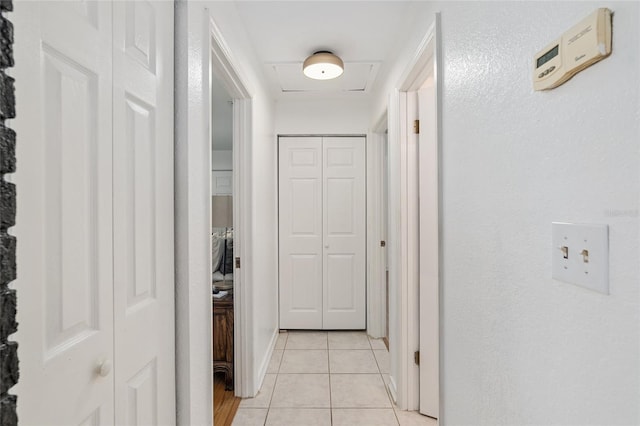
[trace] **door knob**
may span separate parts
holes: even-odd
[[[97,372],[101,377],[105,377],[108,376],[112,369],[112,362],[107,359],[100,362],[97,367]]]
[[[329,247],[328,243],[327,245],[324,246],[327,250]]]

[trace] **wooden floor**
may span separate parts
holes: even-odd
[[[233,391],[226,391],[223,376],[220,374],[216,374],[214,378],[214,426],[231,426],[234,417],[238,408],[241,398],[235,397]]]

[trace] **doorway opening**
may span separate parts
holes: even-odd
[[[233,100],[216,73],[212,71],[210,80],[211,104],[211,120],[210,124],[211,144],[211,265],[213,345],[212,344],[214,383],[214,416],[217,424],[226,424],[228,418],[232,418],[239,404],[239,400],[233,393],[234,387],[234,276],[233,169]]]
[[[251,134],[251,98],[216,24],[210,20],[210,32],[209,91],[211,109],[209,121],[211,152],[210,183],[210,236],[210,278],[212,298],[211,310],[212,330],[212,348],[214,419],[216,425],[230,424],[239,405],[240,397],[253,396],[254,377],[251,361],[251,313],[248,308],[251,291],[249,275],[251,271],[249,262],[242,263],[250,249],[249,222],[249,213],[245,207],[249,205],[248,150]]]
[[[388,223],[390,206],[389,197],[388,115],[386,110],[374,127],[370,137],[371,143],[368,172],[369,187],[370,191],[368,195],[370,228],[369,233],[368,250],[370,257],[368,275],[368,324],[367,331],[370,336],[383,339],[385,345],[389,350],[389,252],[393,238],[389,233]]]
[[[389,106],[389,165],[390,205],[399,204],[399,208],[390,209],[389,236],[399,235],[390,252],[390,277],[392,285],[390,296],[390,336],[392,365],[391,392],[397,395],[397,404],[401,409],[415,411],[442,421],[440,390],[442,349],[441,340],[441,288],[440,265],[442,260],[440,239],[441,219],[440,138],[441,120],[439,67],[441,55],[440,44],[440,16],[436,13],[434,21],[400,79]]]

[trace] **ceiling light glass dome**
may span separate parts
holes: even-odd
[[[341,76],[344,70],[344,66],[343,62],[339,57],[328,51],[319,51],[310,56],[304,61],[303,68],[303,73],[310,78],[320,80],[328,80]]]

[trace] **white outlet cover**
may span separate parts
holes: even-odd
[[[552,278],[558,280],[576,285],[608,295],[609,291],[609,248],[608,225],[590,224],[578,224],[554,222],[552,226]],[[564,258],[562,247],[567,247],[568,258]],[[583,250],[588,250],[588,263],[582,254]]]

